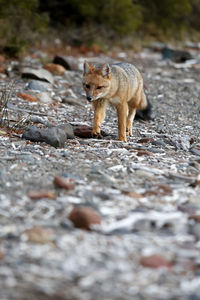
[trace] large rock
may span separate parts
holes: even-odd
[[[27,90],[31,90],[35,91],[44,92],[49,91],[47,90],[51,89],[51,85],[50,84],[46,82],[42,82],[38,80],[31,80],[31,81],[27,83],[25,89]]]
[[[54,127],[44,128],[39,128],[35,126],[30,126],[24,133],[22,137],[23,138],[29,140],[33,142],[44,142],[54,147],[63,147],[67,138],[66,132],[62,129],[58,127],[52,126]]]
[[[67,124],[63,124],[58,127],[60,128],[65,132],[68,139],[73,139],[74,137],[74,132],[73,128],[70,124],[66,123]]]
[[[77,58],[70,56],[66,56],[56,55],[54,59],[53,58],[53,63],[56,64],[63,66],[66,70],[77,70],[79,69],[78,65],[78,61]]]
[[[47,70],[41,68],[41,69],[24,68],[22,71],[22,78],[35,79],[51,83],[53,83],[54,80],[52,74]]]
[[[169,59],[177,63],[183,63],[188,60],[192,59],[192,54],[191,56],[190,52],[183,50],[175,50],[168,47],[164,47],[162,50],[162,55],[163,59]]]

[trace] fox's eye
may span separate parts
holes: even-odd
[[[88,88],[89,90],[90,86],[91,85],[86,84],[86,86],[85,84],[86,88]]]
[[[99,89],[103,88],[103,86],[98,86],[97,89]]]

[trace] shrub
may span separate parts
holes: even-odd
[[[47,16],[39,14],[38,9],[38,0],[0,0],[0,35],[1,47],[6,50],[7,54],[13,55],[17,55],[32,44],[38,37],[38,35],[44,32],[47,26],[48,21]]]
[[[54,1],[44,0],[40,2],[40,9],[43,11],[48,12],[51,20],[51,25],[55,26],[65,26],[66,30],[76,28],[82,28],[82,32],[84,33],[86,28],[91,34],[92,38],[94,38],[94,34],[98,35],[97,31],[98,29],[99,35],[106,32],[110,38],[111,32],[113,36],[121,37],[129,35],[133,33],[139,26],[141,20],[140,9],[139,5],[134,4],[132,0],[88,0],[73,0]],[[81,35],[79,33],[79,39],[81,39]]]
[[[191,0],[165,0],[161,1],[157,0],[140,0],[142,11],[143,19],[143,23],[142,28],[148,33],[151,29],[154,34],[162,32],[166,37],[173,36],[178,37],[182,31],[187,29],[189,25],[188,21],[192,10]]]

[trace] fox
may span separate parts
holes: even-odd
[[[94,122],[92,132],[92,137],[102,138],[101,131],[101,125],[105,117],[106,109],[109,105],[113,106],[117,109],[118,125],[118,139],[123,142],[127,142],[127,137],[132,137],[132,126],[137,110],[140,117],[146,120],[151,119],[151,115],[152,107],[145,93],[144,88],[143,78],[139,70],[133,64],[125,62],[115,63],[110,64],[106,63],[99,65],[94,65],[85,60],[83,67],[83,77],[82,82],[86,95],[87,100],[93,104],[94,110]]]

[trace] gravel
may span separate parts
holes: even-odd
[[[175,63],[169,60],[163,60],[161,53],[156,53],[149,49],[144,49],[142,53],[135,54],[131,52],[120,55],[126,61],[134,63],[142,72],[146,90],[153,107],[154,120],[148,121],[135,120],[133,126],[133,137],[129,138],[127,143],[117,141],[117,123],[116,112],[110,107],[102,127],[106,134],[102,140],[76,136],[66,140],[63,146],[56,148],[44,142],[33,142],[22,139],[23,129],[6,134],[5,129],[0,130],[0,239],[0,299],[40,300],[53,299],[101,300],[105,299],[164,300],[173,299],[190,300],[199,299],[200,289],[200,236],[199,232],[200,208],[200,118],[199,82],[200,70],[200,54],[194,51],[195,62]],[[92,126],[93,110],[84,97],[81,81],[82,74],[81,68],[84,57],[77,57],[76,60],[70,56],[74,70],[67,70],[63,76],[52,76],[50,93],[53,103],[31,103],[17,97],[17,93],[26,90],[29,79],[23,78],[15,71],[25,65],[31,71],[33,65],[43,69],[40,61],[26,56],[23,61],[8,62],[9,77],[1,76],[1,90],[7,85],[7,92],[13,92],[8,108],[11,123],[15,124],[20,116],[33,125],[45,128],[51,123],[58,127],[68,123],[74,128]],[[101,224],[92,224],[90,231],[74,227],[69,218],[70,212],[78,206],[89,206],[97,212],[101,219]],[[54,186],[54,176],[64,177],[74,181],[74,189],[68,190]],[[120,61],[111,54],[90,58],[90,61]],[[30,197],[34,191],[39,192],[40,198]],[[44,198],[40,192],[45,190]]]

